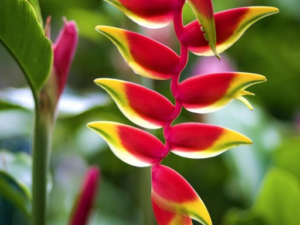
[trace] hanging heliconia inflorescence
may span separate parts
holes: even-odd
[[[206,225],[212,224],[208,211],[200,198],[195,191],[182,176],[170,168],[161,165],[161,161],[171,152],[183,157],[199,159],[213,157],[231,148],[240,145],[253,143],[250,139],[234,131],[221,127],[199,123],[185,123],[172,126],[172,122],[178,117],[183,106],[188,111],[199,113],[208,113],[221,109],[234,99],[242,100],[252,111],[252,106],[243,96],[253,94],[245,90],[249,86],[266,81],[264,76],[250,73],[230,72],[208,74],[195,76],[179,83],[180,75],[187,64],[189,51],[200,56],[217,56],[235,43],[250,25],[262,18],[278,12],[278,8],[268,7],[247,7],[232,9],[214,14],[211,0],[187,0],[198,20],[184,26],[182,20],[182,11],[185,0],[105,0],[124,12],[128,17],[142,26],[150,28],[158,28],[163,27],[173,22],[176,35],[180,43],[181,51],[180,57],[172,50],[164,45],[142,35],[127,30],[106,26],[97,26],[96,30],[103,34],[113,42],[134,72],[144,77],[161,80],[171,79],[171,90],[175,100],[175,106],[166,98],[158,93],[137,84],[115,79],[96,79],[95,82],[109,93],[125,116],[134,123],[144,128],[153,129],[163,128],[165,140],[165,144],[152,135],[140,129],[113,122],[92,122],[87,126],[102,136],[106,141],[115,155],[123,161],[133,166],[142,167],[152,166],[152,204],[158,225],[187,225],[192,224],[192,219]]]

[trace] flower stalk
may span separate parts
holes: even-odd
[[[41,92],[38,96],[36,103],[35,117],[33,142],[32,151],[33,164],[32,167],[32,225],[45,225],[47,216],[47,176],[49,168],[49,162],[51,147],[53,126],[54,122],[54,112],[51,108],[49,103],[49,96],[45,92]]]

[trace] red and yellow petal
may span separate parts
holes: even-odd
[[[212,1],[210,0],[187,0],[187,1],[191,6],[198,20],[198,29],[200,30],[200,26],[199,24],[201,24],[201,31],[204,32],[204,37],[207,41],[208,46],[210,46],[212,52],[219,58],[220,58],[217,51],[216,46],[216,31]]]
[[[112,27],[104,26],[97,26],[96,30],[103,34],[111,40],[116,46],[129,66],[133,69],[134,72],[142,76],[154,79],[163,80],[169,79],[178,74],[179,72],[179,57],[174,51],[167,47],[151,39],[136,33],[121,29]]]
[[[108,144],[115,155],[120,159],[126,163],[135,166],[140,167],[144,167],[153,165],[158,163],[168,154],[168,150],[165,147],[157,138],[150,134],[142,130],[129,126],[117,123],[111,122],[93,122],[86,125],[100,135]]]
[[[217,38],[216,42],[216,50],[219,54],[223,52],[233,45],[252,24],[261,19],[267,16],[277,13],[279,9],[272,7],[243,7],[220,12],[215,14],[215,18],[216,34]],[[199,29],[199,25],[198,21],[194,21],[187,25],[181,38],[182,43],[183,43],[187,46],[191,52],[197,55],[208,56],[214,55],[214,53],[203,36],[201,31]]]
[[[157,205],[152,199],[152,205],[156,220],[158,224],[159,225],[193,225],[192,220],[188,217],[178,215],[164,210],[157,206]]]
[[[152,200],[159,208],[177,215],[191,218],[203,224],[207,225],[211,225],[212,223],[210,216],[204,204],[193,188],[191,186],[182,176],[172,169],[162,165],[155,165],[152,169],[152,187],[151,196]],[[172,219],[181,219],[185,219],[178,217],[172,217]],[[181,224],[179,223],[161,223],[164,224]],[[183,220],[188,224],[189,220]]]
[[[190,158],[208,158],[216,156],[231,148],[244,144],[252,144],[251,140],[245,136],[232,130],[221,127],[216,126],[207,124],[195,123],[184,123],[171,127],[166,137],[172,152],[180,156]]]
[[[182,8],[184,4],[184,0],[153,0],[149,1],[141,0],[104,0],[122,11],[131,19],[135,22],[142,26],[150,28],[160,28],[165,26],[172,22],[174,17],[175,13]]]
[[[172,120],[172,114],[174,110],[174,106],[168,99],[161,95],[156,92],[139,85],[132,83],[114,79],[98,79],[94,82],[100,86],[108,92],[112,97],[118,106],[119,108],[128,119],[140,126],[151,129],[157,129],[162,127],[168,122]]]
[[[265,77],[260,75],[249,73],[242,73],[229,72],[223,73],[208,74],[195,76],[184,81],[180,83],[178,93],[177,99],[181,102],[183,107],[192,112],[199,113],[208,113],[216,111],[222,108],[232,101],[233,99],[237,99],[243,101],[252,111],[252,107],[250,104],[243,96],[246,95],[253,95],[252,93],[245,91],[246,88],[252,85],[266,81]]]

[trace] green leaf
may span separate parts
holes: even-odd
[[[278,167],[286,170],[294,174],[300,181],[300,168],[299,164],[300,154],[300,138],[288,138],[279,148],[276,152],[274,156],[274,164]]]
[[[267,224],[272,225],[299,225],[298,213],[300,212],[300,183],[298,179],[292,174],[287,171],[281,169],[273,168],[267,174],[264,181],[256,202],[253,209],[263,217]]]
[[[21,153],[14,153],[4,150],[0,150],[0,172],[6,173],[19,183],[19,184],[23,186],[25,191],[26,191],[29,198],[31,198],[31,192],[30,194],[31,186],[31,173],[32,161],[31,156],[25,153],[19,152]]]
[[[37,16],[32,5],[26,0],[0,0],[0,39],[14,57],[22,69],[32,90],[35,95],[42,87],[49,75],[51,70],[53,57],[52,49],[50,40],[46,37],[45,37],[43,29],[41,25],[38,21]]]
[[[265,224],[260,216],[256,213],[251,210],[247,210],[231,209],[225,214],[222,225],[265,225]]]
[[[27,0],[30,2],[36,13],[39,21],[42,25],[43,23],[40,7],[39,2],[38,0]]]
[[[14,211],[19,211],[26,216],[23,216],[28,219],[30,216],[30,203],[31,205],[30,199],[25,188],[12,177],[8,174],[2,171],[0,171],[0,223],[3,224],[10,224],[12,223]],[[1,222],[5,221],[5,223]],[[7,222],[10,221],[9,223]]]

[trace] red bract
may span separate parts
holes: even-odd
[[[131,0],[104,0],[113,5],[124,12],[128,17],[137,23],[143,26],[150,28],[159,28],[163,27],[172,22],[175,14],[182,8],[184,4],[184,0],[150,0],[152,1],[138,0],[133,1]]]
[[[170,146],[170,150],[174,153],[184,157],[193,158],[208,158],[213,157],[222,153],[228,149],[244,144],[252,144],[252,142],[249,138],[234,131],[221,127],[206,124],[194,123],[187,123],[174,126],[170,128],[168,134],[167,132],[166,138]]]
[[[68,22],[68,21],[64,19],[64,26],[59,35],[57,39],[53,45],[54,58],[53,65],[53,72],[56,78],[58,91],[58,97],[60,96],[64,89],[68,76],[71,64],[73,60],[77,45],[78,41],[78,33],[77,28],[75,22],[72,21]]]
[[[192,220],[188,217],[178,215],[162,209],[152,200],[152,205],[156,220],[157,220],[158,225],[179,225],[177,224],[184,225],[193,225]]]
[[[100,171],[97,167],[93,166],[95,167],[90,167],[85,176],[81,192],[80,193],[74,209],[73,210],[70,221],[69,225],[82,225],[87,224],[88,220],[94,204],[98,188],[100,177]]]
[[[163,26],[173,19],[175,32],[180,42],[181,53],[180,57],[172,50],[157,42],[139,34],[116,28],[104,26],[97,26],[96,29],[110,39],[117,47],[128,64],[137,74],[154,79],[171,79],[171,90],[175,100],[175,105],[159,94],[136,84],[112,79],[97,79],[95,82],[109,93],[125,116],[133,122],[146,128],[156,129],[162,127],[166,142],[164,146],[158,139],[144,131],[124,125],[110,122],[95,122],[87,125],[103,137],[117,157],[129,164],[140,167],[147,166],[152,166],[152,190],[151,195],[154,212],[159,225],[192,225],[191,218],[205,225],[211,225],[212,221],[204,204],[195,191],[186,180],[173,170],[160,164],[170,151],[181,156],[191,158],[206,158],[218,155],[232,147],[244,144],[252,144],[251,140],[243,135],[225,128],[211,125],[195,123],[187,123],[170,126],[179,115],[183,106],[190,111],[200,113],[209,113],[220,109],[234,99],[242,101],[251,109],[253,108],[243,95],[254,95],[244,89],[250,86],[267,80],[264,76],[248,73],[235,73],[231,72],[199,75],[179,83],[181,73],[187,63],[189,50],[198,55],[211,55],[221,53],[232,45],[244,32],[250,25],[262,18],[278,11],[275,7],[249,7],[230,10],[213,15],[211,0],[186,0],[192,7],[201,25],[196,20],[184,28],[181,14],[182,12],[183,0],[155,0],[151,1],[135,0],[106,0],[121,10],[131,18],[139,23],[153,27]]]
[[[212,224],[212,222],[208,212],[204,204],[193,188],[191,186],[182,176],[173,170],[165,166],[157,165],[152,168],[152,187],[151,196],[152,200],[159,208],[172,213],[182,216],[189,217],[197,221],[208,225]],[[171,215],[165,215],[169,217]]]
[[[142,86],[132,83],[119,80],[111,79],[98,79],[94,82],[107,91],[113,98],[124,115],[133,122],[143,127],[151,129],[155,129],[163,127],[164,125],[172,120],[172,114],[175,108],[171,102],[163,96],[157,93]]]
[[[240,73],[228,72],[226,73],[220,73],[201,75],[195,76],[186,80],[179,85],[178,93],[177,98],[188,111],[199,113],[209,113],[221,109],[234,99],[242,100],[248,106],[252,109],[251,105],[243,97],[243,95],[251,95],[250,92],[245,91],[246,88],[252,85],[266,81],[265,77],[260,75],[247,73]]]
[[[167,47],[151,39],[136,33],[125,30],[112,27],[103,26],[99,26],[95,29],[100,32],[110,39],[117,47],[127,63],[133,70],[136,73],[143,76],[155,79],[161,79],[159,80],[169,79],[178,74],[179,72],[178,66],[179,62],[179,57],[174,51]]]
[[[153,165],[160,162],[168,153],[164,145],[155,137],[142,130],[129,126],[121,124],[109,122],[95,122],[87,124],[89,125],[87,126],[95,131],[105,139],[116,156],[125,162],[131,165],[139,167],[144,167]]]
[[[216,50],[219,54],[226,50],[233,45],[250,26],[257,21],[265,17],[273,14],[278,12],[278,9],[273,7],[245,7],[241,8],[238,8],[225,11],[215,14],[216,37]],[[199,29],[199,25],[198,21],[194,21],[186,26],[184,30],[183,34],[180,38],[181,42],[188,47],[191,52],[197,55],[210,56],[214,55],[209,46],[206,40]]]

